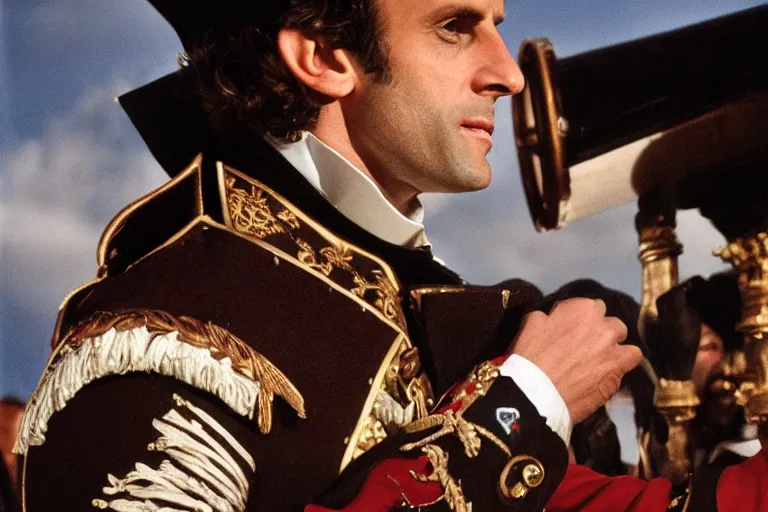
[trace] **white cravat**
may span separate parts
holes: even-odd
[[[325,198],[345,216],[356,224],[379,238],[396,245],[412,248],[428,246],[423,223],[424,214],[422,206],[418,201],[412,213],[408,216],[403,215],[387,200],[373,180],[357,168],[343,156],[309,132],[304,132],[301,139],[296,143],[272,144]]]
[[[424,212],[420,202],[409,216],[403,215],[387,200],[374,181],[336,151],[309,132],[304,132],[301,139],[295,143],[278,144],[268,140],[299,173],[348,219],[374,235],[390,243],[411,248],[430,246],[425,235],[423,222]],[[560,436],[567,445],[570,440],[572,425],[566,404],[549,377],[534,364],[521,356],[513,355],[504,362],[500,369],[501,374],[512,379],[534,405],[541,416],[545,417],[547,425]]]

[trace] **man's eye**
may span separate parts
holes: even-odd
[[[441,25],[441,30],[443,30],[447,32],[452,32],[454,33],[458,31],[458,21],[457,19],[453,19]]]
[[[468,27],[466,22],[460,18],[454,18],[440,25],[437,32],[440,37],[447,42],[455,44],[460,42],[468,37],[471,31],[471,27]]]

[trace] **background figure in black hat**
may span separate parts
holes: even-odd
[[[604,475],[615,476],[633,473],[638,461],[629,459],[637,454],[636,440],[632,439],[633,447],[621,443],[616,424],[608,413],[606,406],[602,406],[583,421],[574,425],[571,441],[571,447],[575,462],[586,466]],[[544,299],[538,309],[549,311],[558,302],[573,298],[582,297],[603,300],[606,305],[606,314],[620,319],[628,326],[628,335],[625,343],[639,347],[644,355],[648,353],[637,329],[640,306],[632,297],[622,292],[608,288],[593,280],[583,279],[566,284]],[[652,384],[645,374],[646,370],[641,365],[625,375],[621,386],[623,394],[630,399],[634,395],[649,395],[638,387],[650,388],[650,398],[652,402]],[[631,410],[627,408],[620,413],[631,414]]]
[[[488,186],[495,100],[522,91],[523,78],[496,28],[504,16],[504,1],[318,0],[273,1],[153,0],[154,4],[177,30],[186,50],[180,71],[124,96],[120,101],[172,181],[119,213],[106,229],[98,248],[98,278],[69,294],[61,309],[53,337],[54,353],[26,412],[17,450],[26,454],[25,493],[27,510],[141,509],[286,510],[388,510],[404,506],[438,510],[540,510],[565,472],[571,423],[584,419],[617,391],[623,375],[641,361],[639,348],[621,345],[627,326],[607,314],[604,301],[580,298],[560,302],[547,314],[530,310],[538,298],[534,287],[521,281],[496,287],[472,287],[434,259],[423,231],[420,192],[466,192]]]

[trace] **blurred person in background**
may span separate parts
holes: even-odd
[[[18,475],[20,469],[18,463],[19,457],[12,451],[17,439],[25,406],[25,402],[16,397],[12,396],[5,396],[0,401],[0,452],[7,468],[12,482],[15,488],[18,483]]]
[[[12,396],[4,396],[0,401],[0,452],[2,456],[2,464],[0,464],[0,512],[12,512],[20,509],[18,497],[19,491],[19,477],[20,471],[19,456],[13,453],[13,448],[16,442],[23,415],[25,404],[22,400]]]
[[[741,299],[736,275],[732,271],[711,275],[706,281],[696,277],[687,294],[689,306],[700,316],[701,338],[692,377],[700,396],[701,402],[692,426],[695,455],[694,463],[697,470],[693,484],[704,489],[716,488],[718,480],[726,468],[739,464],[760,451],[761,444],[758,438],[758,427],[746,422],[742,398],[739,389],[746,366],[744,347],[744,335],[736,331],[741,318]]]

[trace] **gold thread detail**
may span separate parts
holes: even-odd
[[[394,274],[385,262],[344,241],[302,213],[286,200],[259,182],[219,162],[219,181],[226,223],[234,230],[249,237],[269,243],[268,238],[277,235],[287,236],[295,246],[295,258],[305,266],[340,283],[346,281],[344,275],[349,276],[354,286],[347,288],[355,295],[372,304],[390,320],[405,330],[405,320],[399,305],[399,286]],[[329,244],[317,250],[299,234],[303,230],[313,232]],[[356,264],[356,256],[374,263],[378,268],[371,270],[369,278],[363,275]],[[238,185],[238,179],[247,184],[248,190]],[[269,199],[273,200],[276,207],[270,207]]]
[[[433,404],[431,388],[419,365],[415,366],[414,359],[418,360],[418,354],[404,334],[400,334],[394,341],[371,383],[371,388],[357,423],[349,439],[340,467],[340,473],[353,460],[384,440],[388,436],[385,427],[376,414],[376,407],[380,394],[384,394],[393,402],[400,406],[413,407],[416,418],[420,418],[426,415],[427,408]]]
[[[411,297],[412,306],[417,312],[422,310],[422,299],[424,295],[459,293],[466,291],[466,287],[459,285],[447,285],[445,286],[434,286],[415,288],[410,290],[409,293]]]
[[[433,469],[431,475],[421,475],[412,470],[410,473],[412,478],[423,483],[438,482],[443,489],[445,501],[449,506],[450,510],[456,512],[472,512],[472,502],[467,502],[461,487],[461,483],[456,481],[450,474],[448,470],[448,463],[449,455],[442,450],[439,446],[428,444],[421,448],[428,458]]]
[[[261,432],[267,434],[271,431],[274,395],[280,396],[295,410],[300,417],[306,419],[306,411],[303,397],[286,376],[265,357],[256,351],[232,333],[210,322],[205,322],[185,316],[175,317],[161,311],[140,310],[136,311],[124,311],[117,314],[104,312],[95,314],[82,324],[72,330],[62,342],[63,345],[76,347],[85,339],[99,336],[114,328],[118,332],[144,326],[152,334],[165,334],[178,331],[179,340],[198,348],[208,349],[213,357],[219,359],[229,358],[234,369],[243,375],[259,383],[258,404],[258,424]]]
[[[404,427],[405,433],[415,433],[440,427],[439,430],[420,440],[400,446],[402,451],[409,451],[422,447],[448,435],[456,435],[464,447],[467,457],[472,458],[478,455],[481,447],[481,437],[488,439],[505,453],[508,457],[512,456],[511,450],[503,441],[490,431],[479,425],[471,422],[463,418],[463,414],[476,400],[485,395],[499,374],[498,367],[489,361],[480,365],[475,369],[466,383],[462,384],[463,389],[453,397],[454,402],[461,402],[457,410],[449,409],[439,414],[434,414],[410,423]]]

